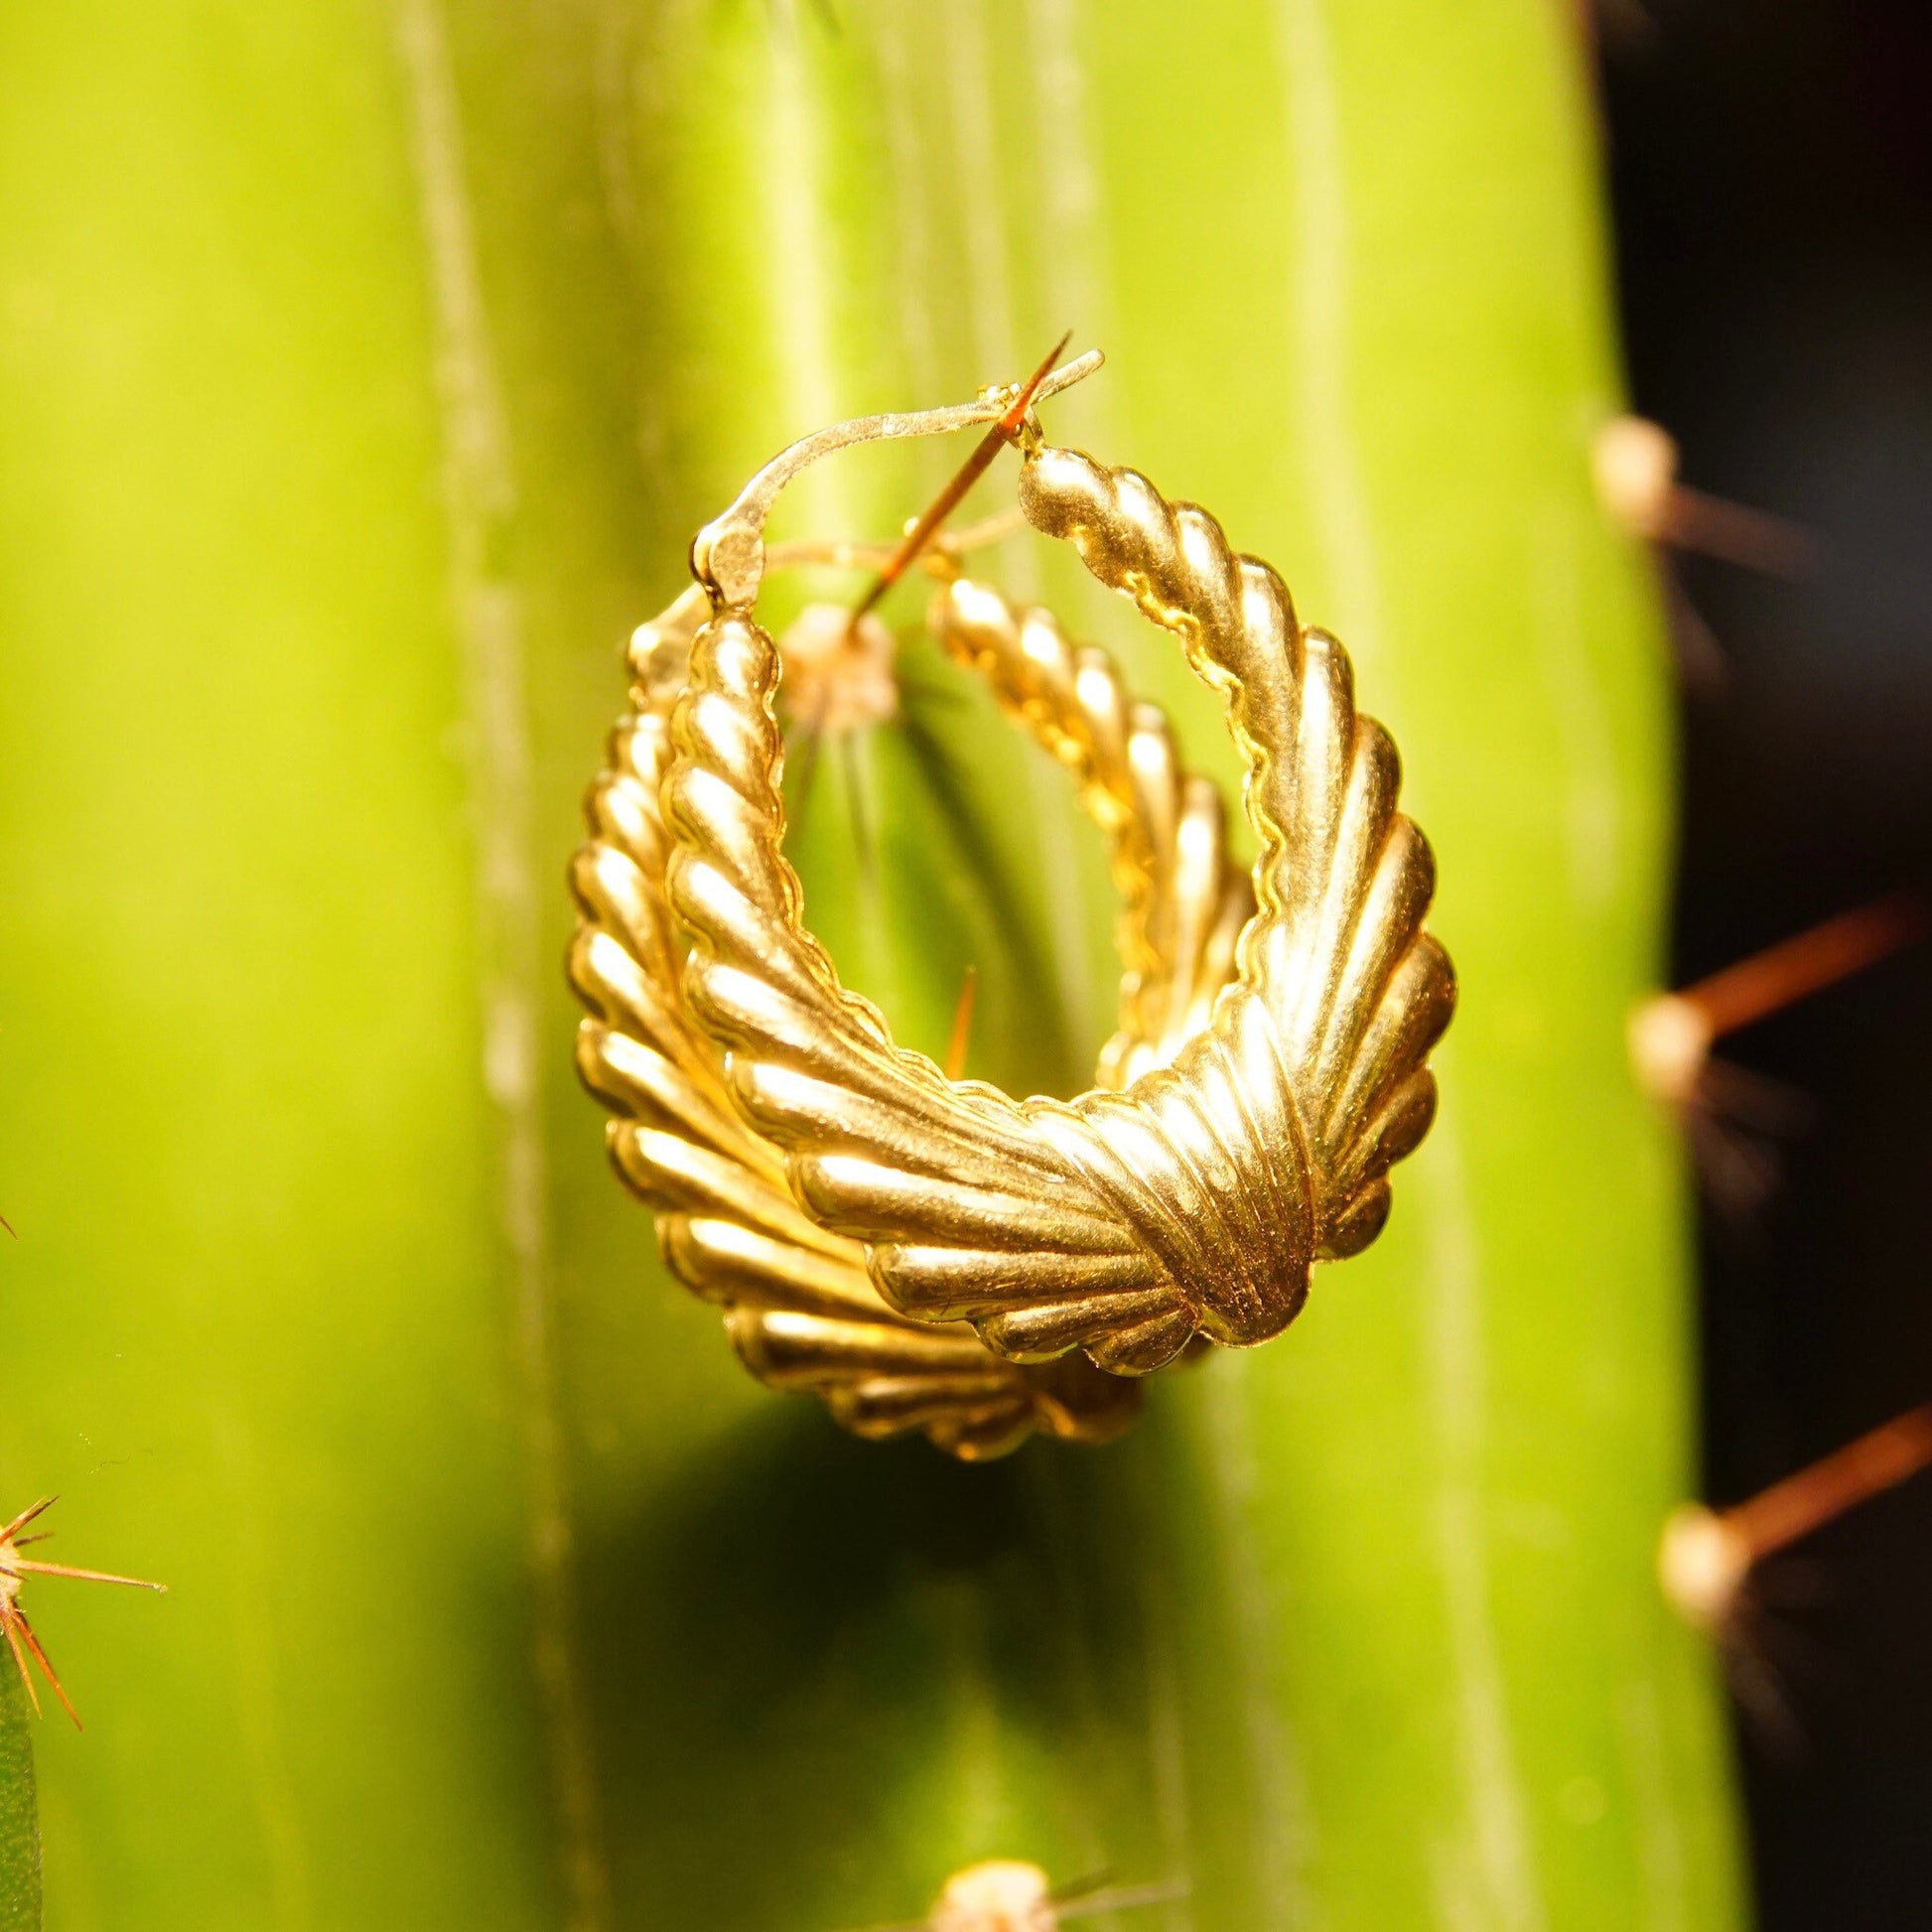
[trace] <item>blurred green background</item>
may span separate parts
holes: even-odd
[[[1590,498],[1588,437],[1615,403],[1588,106],[1566,14],[1541,0],[1215,0],[1181,14],[1150,0],[571,0],[75,3],[0,14],[0,1204],[10,1216],[0,1464],[18,1501],[59,1488],[58,1556],[167,1580],[165,1600],[36,1583],[29,1602],[90,1727],[37,1730],[51,1927],[840,1928],[918,1912],[952,1866],[994,1853],[1191,1887],[1140,1921],[1170,1928],[1723,1926],[1735,1914],[1727,1793],[1707,1658],[1668,1619],[1650,1578],[1657,1523],[1688,1485],[1682,1196],[1674,1146],[1626,1078],[1622,1016],[1653,975],[1668,812],[1665,672],[1646,572]],[[1364,704],[1392,726],[1444,874],[1437,921],[1464,981],[1436,1135],[1399,1177],[1393,1226],[1278,1346],[1170,1379],[1128,1443],[959,1470],[920,1446],[863,1447],[740,1376],[709,1312],[669,1289],[570,1071],[563,870],[602,732],[622,704],[621,639],[678,590],[687,538],[780,443],[841,414],[956,399],[1025,369],[1069,323],[1111,362],[1048,426],[1206,503],[1352,646]],[[984,972],[973,1071],[1023,1087],[1076,1085],[1107,1024],[1109,893],[1059,779],[977,705],[938,692],[926,720],[967,775],[977,839],[962,840],[894,727],[844,749],[800,845],[814,922],[913,1043],[937,1047],[966,963]],[[1028,540],[998,567],[1118,651],[1205,767],[1230,769],[1219,719],[1169,648]],[[797,530],[888,532],[957,452],[861,457],[802,494]],[[851,800],[882,829],[876,874],[853,864]]]

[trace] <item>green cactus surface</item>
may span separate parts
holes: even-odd
[[[41,1854],[29,1699],[10,1658],[0,1658],[0,1932],[38,1932],[42,1923]]]

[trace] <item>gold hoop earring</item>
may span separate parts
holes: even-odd
[[[571,877],[584,919],[569,961],[572,981],[594,1015],[579,1028],[578,1067],[591,1090],[621,1116],[609,1131],[618,1172],[657,1211],[659,1242],[673,1275],[701,1298],[724,1304],[728,1332],[743,1361],[766,1385],[820,1394],[842,1425],[866,1437],[916,1431],[967,1460],[1004,1453],[1035,1430],[1089,1443],[1119,1434],[1139,1409],[1137,1388],[1076,1358],[1029,1367],[993,1355],[966,1325],[912,1321],[884,1304],[868,1278],[863,1246],[816,1227],[790,1193],[782,1152],[762,1138],[738,1107],[720,1048],[698,1025],[683,996],[683,942],[666,899],[665,869],[671,846],[660,812],[661,782],[672,761],[669,721],[688,678],[690,647],[707,606],[690,592],[632,638],[633,712],[618,729],[587,804],[594,837],[578,854]],[[1096,1077],[1114,1085],[1171,1054],[1196,1026],[1231,969],[1235,938],[1253,907],[1247,877],[1227,862],[1221,798],[1211,782],[1182,772],[1165,714],[1130,699],[1105,652],[1071,646],[1048,612],[1017,609],[993,588],[953,574],[948,560],[929,620],[942,648],[986,677],[998,702],[1072,772],[1089,813],[1108,835],[1124,900],[1120,1020]],[[774,548],[768,564],[872,561],[874,552],[851,546],[794,545]]]
[[[1389,1210],[1388,1169],[1420,1143],[1434,1115],[1437,1088],[1425,1062],[1454,1005],[1449,956],[1422,926],[1435,884],[1428,843],[1396,806],[1400,764],[1386,732],[1354,711],[1349,662],[1338,641],[1298,623],[1286,586],[1268,563],[1236,554],[1205,509],[1167,501],[1144,477],[1045,443],[1030,407],[1021,428],[1021,507],[1037,531],[1072,544],[1090,572],[1178,638],[1194,671],[1221,693],[1247,768],[1246,809],[1261,845],[1253,874],[1258,909],[1239,939],[1236,977],[1169,1066],[1063,1104],[948,1081],[931,1061],[897,1047],[878,1011],[842,988],[830,959],[803,926],[800,884],[779,850],[778,742],[771,707],[780,656],[756,617],[766,518],[782,487],[811,461],[858,442],[985,425],[1091,372],[1092,351],[1034,385],[921,415],[876,417],[831,427],[783,451],[693,543],[692,564],[707,609],[668,732],[675,753],[662,784],[670,906],[693,942],[684,980],[692,1014],[721,1048],[742,1115],[787,1155],[789,1188],[816,1226],[864,1244],[872,1283],[891,1307],[919,1320],[969,1320],[993,1351],[1017,1362],[1043,1362],[1078,1347],[1105,1370],[1142,1375],[1169,1362],[1198,1333],[1219,1344],[1251,1345],[1279,1333],[1305,1305],[1312,1264],[1357,1253],[1377,1235]]]

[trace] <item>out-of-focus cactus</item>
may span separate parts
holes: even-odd
[[[16,1490],[61,1489],[89,1546],[176,1591],[139,1627],[105,1591],[62,1603],[61,1660],[91,1727],[40,1733],[52,1927],[815,1927],[907,1916],[954,1866],[994,1853],[1191,1887],[1148,1922],[1182,1927],[1723,1927],[1736,1914],[1722,1743],[1707,1665],[1655,1594],[1655,1533],[1687,1482],[1685,1266],[1676,1154],[1624,1071],[1623,1015],[1652,974],[1668,814],[1666,679],[1643,565],[1592,504],[1589,436],[1616,406],[1587,97],[1565,11],[1540,0],[396,0],[369,6],[76,0],[0,24],[0,999],[10,1384],[0,1443]],[[603,730],[622,704],[621,638],[679,588],[687,539],[782,442],[843,414],[955,400],[1025,371],[1067,325],[1111,357],[1050,427],[1210,506],[1353,651],[1363,706],[1392,726],[1442,869],[1436,921],[1463,980],[1436,1133],[1402,1174],[1391,1229],[1273,1346],[1167,1377],[1129,1440],[963,1469],[916,1444],[868,1447],[743,1379],[706,1311],[668,1286],[571,1073],[562,876]],[[1072,1089],[1109,1024],[1109,887],[1060,779],[916,640],[905,652],[906,717],[826,748],[798,847],[813,923],[909,1042],[939,1051],[966,965],[981,972],[973,1071],[1017,1089]],[[1165,642],[1028,539],[993,566],[1110,646],[1177,716],[1190,762],[1233,769],[1217,709]],[[800,494],[791,533],[889,535],[958,452],[860,453]]]

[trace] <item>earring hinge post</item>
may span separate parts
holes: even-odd
[[[698,531],[691,546],[691,570],[716,608],[751,606],[764,565],[763,526],[780,492],[802,470],[829,454],[865,442],[940,435],[1012,417],[1016,435],[1025,420],[1026,408],[1076,383],[1102,366],[1105,356],[1094,348],[1059,367],[1037,376],[1011,400],[1005,388],[994,389],[967,403],[921,412],[885,414],[834,424],[789,446],[755,476],[725,512]],[[998,442],[1009,440],[1009,433],[1001,429]]]
[[[929,544],[945,520],[1005,447],[1014,440],[1044,383],[1072,338],[1070,329],[1042,359],[1004,414],[992,426],[960,468],[915,522],[851,615],[853,629],[880,602]]]

